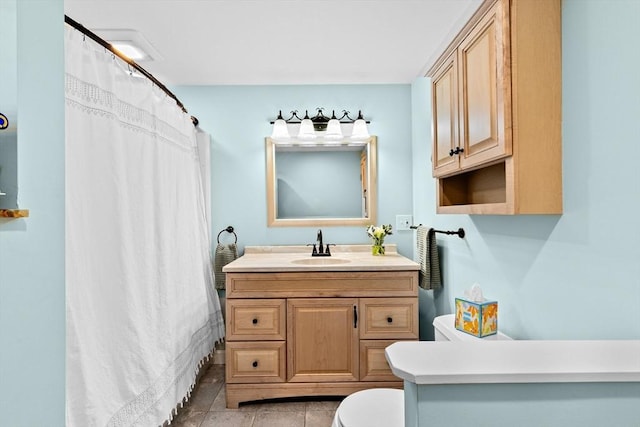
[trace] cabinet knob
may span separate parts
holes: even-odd
[[[258,319],[257,318],[254,318],[253,317],[252,322],[254,325],[258,323]]]
[[[252,365],[254,368],[258,367],[258,361],[254,361],[252,364]]]
[[[388,323],[392,323],[393,321],[393,320],[391,316],[389,316],[388,318],[387,316],[387,321]]]
[[[452,156],[457,153],[452,149],[451,149],[449,153],[450,156]]]

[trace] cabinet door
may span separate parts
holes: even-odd
[[[458,145],[457,74],[457,62],[455,51],[443,64],[432,78],[432,100],[433,120],[432,124],[433,148],[432,156],[433,170],[433,176],[440,176],[459,168],[458,156],[452,153]]]
[[[503,2],[497,2],[487,13],[463,41],[458,49],[458,69],[460,86],[460,139],[463,152],[459,154],[460,167],[464,169],[507,156],[511,154],[511,124],[510,73],[505,61],[509,59],[508,21],[503,21]]]
[[[288,382],[320,382],[357,381],[359,372],[359,343],[357,319],[358,298],[317,298],[313,299],[287,299],[287,364]]]

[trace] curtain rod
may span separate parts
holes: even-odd
[[[150,80],[169,96],[176,101],[177,105],[181,108],[183,112],[188,113],[188,112],[180,100],[162,83],[158,80],[150,73],[134,61],[117,50],[109,43],[90,30],[85,27],[65,14],[65,23],[66,23],[90,38],[121,59],[134,68]],[[190,116],[194,126],[197,126],[199,122],[195,116]]]

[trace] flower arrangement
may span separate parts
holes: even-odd
[[[386,225],[376,226],[371,225],[366,229],[368,236],[373,240],[372,253],[374,255],[385,255],[385,249],[383,245],[385,236],[392,234],[392,227],[390,223]]]

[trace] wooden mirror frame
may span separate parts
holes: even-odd
[[[367,188],[366,211],[369,217],[340,218],[291,218],[281,219],[277,218],[277,198],[276,183],[277,181],[275,159],[275,152],[277,144],[274,140],[268,137],[265,139],[266,145],[266,171],[267,193],[267,223],[268,227],[302,227],[311,226],[315,227],[338,226],[364,226],[376,223],[377,211],[377,137],[371,136],[363,142],[367,151]]]

